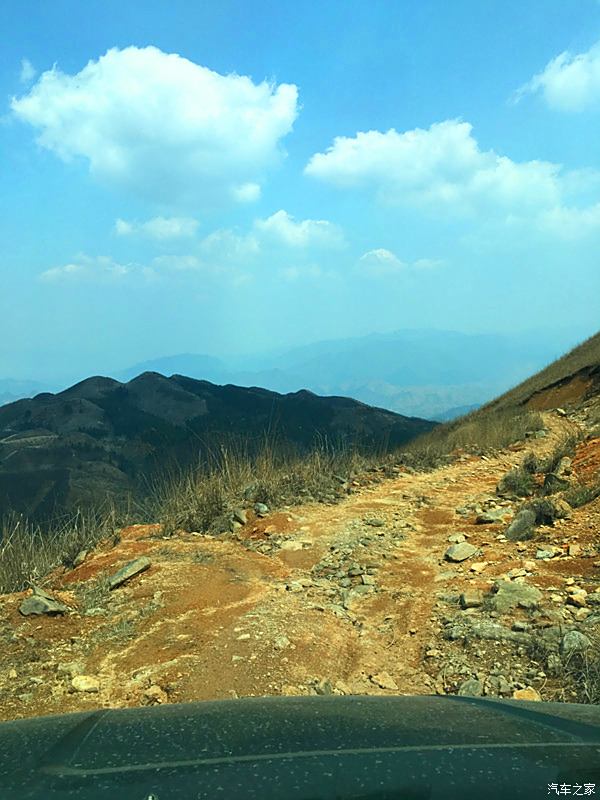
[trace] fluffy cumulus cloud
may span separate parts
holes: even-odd
[[[41,273],[40,277],[44,282],[53,283],[61,283],[79,280],[110,283],[131,276],[136,276],[150,281],[154,276],[154,271],[150,268],[134,263],[122,264],[107,256],[91,257],[80,253],[74,261],[61,266],[53,267]]]
[[[115,223],[115,232],[120,236],[138,235],[160,241],[194,237],[200,224],[195,219],[184,217],[156,217],[143,222],[128,221],[118,218]]]
[[[337,137],[327,152],[314,154],[305,168],[305,174],[341,188],[363,188],[373,190],[380,201],[392,205],[412,206],[438,214],[472,217],[484,214],[487,219],[509,220],[516,218],[536,219],[542,213],[569,206],[574,219],[579,213],[585,219],[589,209],[570,201],[577,191],[581,176],[564,172],[560,165],[538,160],[516,162],[493,151],[480,149],[469,123],[457,119],[434,124],[429,129],[415,129],[400,133],[393,128],[384,133],[378,131],[360,132],[354,137]],[[583,182],[589,184],[589,174]]]
[[[600,106],[600,41],[586,52],[574,55],[566,50],[548,63],[542,72],[536,75],[526,84],[517,91],[514,97],[515,102],[525,95],[540,93],[549,107],[556,110],[566,112],[578,112],[594,107]]]
[[[360,258],[358,264],[359,270],[364,274],[376,276],[385,276],[396,275],[411,269],[415,270],[424,269],[429,269],[443,265],[443,261],[434,259],[419,259],[413,262],[406,262],[401,260],[396,254],[389,250],[384,248],[378,248],[366,252]]]
[[[72,76],[55,67],[43,73],[28,93],[11,101],[14,115],[38,130],[38,143],[64,160],[85,159],[92,174],[107,183],[135,191],[146,199],[167,204],[189,200],[209,202],[216,199],[247,203],[258,198],[265,170],[282,156],[281,139],[290,132],[297,114],[297,87],[290,84],[255,83],[247,76],[220,74],[176,54],[167,54],[156,47],[113,49]]]
[[[308,219],[297,221],[284,210],[279,210],[268,218],[256,220],[254,226],[256,231],[264,238],[294,248],[323,247],[341,247],[344,243],[344,237],[340,228],[329,221]]]

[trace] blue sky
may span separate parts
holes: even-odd
[[[0,25],[5,32],[0,75],[0,230],[3,245],[0,254],[0,377],[50,379],[112,371],[142,360],[183,351],[221,355],[412,327],[494,332],[560,328],[577,339],[597,331],[600,312],[600,4],[594,0],[407,2],[127,2],[9,2],[0,9]]]

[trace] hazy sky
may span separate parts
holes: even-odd
[[[595,0],[430,0],[269,2],[265,0],[157,1],[6,0],[1,4],[0,219],[0,377],[49,377],[114,370],[145,359],[184,351],[217,355],[396,329],[428,327],[469,331],[509,331],[556,325],[590,335],[600,327],[600,3]]]

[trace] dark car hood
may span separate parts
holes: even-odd
[[[559,783],[573,787],[600,783],[600,708],[595,706],[507,701],[462,697],[351,697],[254,698],[127,709],[110,709],[0,723],[0,799],[7,800],[102,800],[116,797],[127,800],[284,799],[350,798],[368,800],[395,798],[481,798],[548,797],[548,784]]]

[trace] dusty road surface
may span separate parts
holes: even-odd
[[[454,463],[425,474],[398,470],[392,479],[373,472],[371,481],[335,505],[314,504],[285,508],[259,519],[250,511],[247,523],[234,534],[218,537],[186,532],[164,540],[157,525],[133,526],[122,530],[120,544],[98,548],[76,569],[55,572],[43,587],[70,609],[60,616],[23,616],[18,608],[29,592],[0,596],[0,719],[87,709],[258,695],[305,694],[425,694],[454,692],[574,700],[556,660],[568,631],[578,631],[580,645],[595,641],[600,621],[600,499],[574,511],[551,526],[537,528],[533,540],[508,542],[504,534],[520,501],[503,500],[494,493],[499,479],[530,451],[546,455],[565,434],[579,430],[579,422],[546,411],[547,435],[490,457],[464,456]],[[596,476],[600,467],[600,439],[583,441],[573,462],[572,478]],[[148,556],[151,567],[111,592],[101,580],[139,556]],[[465,561],[449,561],[444,554],[460,540],[473,547]]]

